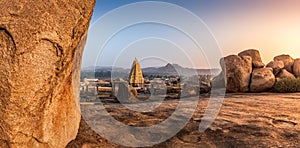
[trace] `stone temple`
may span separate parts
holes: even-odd
[[[129,84],[134,87],[143,87],[144,83],[144,80],[141,68],[139,63],[137,59],[135,57],[135,59],[131,67],[131,69],[129,77]]]

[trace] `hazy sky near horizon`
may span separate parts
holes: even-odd
[[[211,1],[197,0],[158,0],[160,1],[175,4],[190,11],[200,18],[207,26],[214,37],[220,48],[223,55],[237,54],[239,52],[246,49],[259,49],[265,64],[272,60],[273,57],[280,54],[289,54],[295,58],[300,58],[300,1],[296,0],[288,0],[284,1],[280,0],[218,0]],[[106,66],[114,64],[128,68],[132,63],[135,57],[142,60],[141,67],[160,66],[168,62],[172,63],[176,63],[189,68],[192,65],[197,68],[209,68],[204,54],[198,53],[194,51],[196,47],[183,35],[175,29],[161,24],[146,23],[125,28],[112,37],[105,47],[101,49],[95,45],[87,45],[83,57],[83,67],[97,65],[101,65]],[[142,2],[139,0],[97,0],[90,28],[94,27],[98,20],[105,16],[105,14],[121,6],[137,2]],[[93,29],[89,29],[88,40],[101,38],[100,34],[92,34]],[[142,16],[145,14],[133,14],[129,11],[122,15],[135,17],[134,15]],[[111,24],[97,29],[108,30],[115,25]],[[179,21],[183,18],[177,17],[181,15],[175,14],[169,17],[173,17]],[[94,60],[100,49],[102,50],[97,62]],[[184,54],[188,55],[193,64],[189,63]],[[213,68],[219,66],[216,60],[216,63],[209,66]],[[122,22],[123,18],[112,18]],[[191,25],[191,28],[197,29],[197,26]],[[162,55],[161,59],[152,57],[156,57]],[[170,54],[173,50],[177,54]]]

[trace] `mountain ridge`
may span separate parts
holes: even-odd
[[[178,64],[173,64],[169,63],[164,66],[158,67],[148,67],[142,68],[143,74],[146,75],[177,75],[181,74],[186,75],[191,75],[196,73],[202,75],[206,75],[208,74],[213,75],[217,75],[221,70],[217,68],[209,69],[199,69],[189,68],[183,67]],[[82,71],[86,71],[105,72],[116,72],[129,73],[130,71],[130,69],[129,68],[125,68],[109,66],[88,66],[90,67],[86,67],[82,68]]]

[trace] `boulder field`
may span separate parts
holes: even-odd
[[[274,85],[278,81],[285,78],[300,78],[300,59],[294,59],[289,55],[284,55],[286,54],[276,56],[273,60],[266,65],[262,61],[261,56],[259,51],[255,49],[251,49],[240,52],[238,55],[230,55],[221,59],[220,62],[222,68],[222,72],[212,80],[212,86],[219,87],[226,82],[226,91],[231,93],[244,92],[264,92],[270,90]]]

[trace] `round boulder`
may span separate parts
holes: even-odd
[[[295,78],[295,76],[291,73],[284,69],[277,75],[276,79],[277,77],[277,81],[278,80],[286,78]]]
[[[299,78],[300,76],[300,58],[294,60],[293,71],[294,75]]]
[[[287,55],[283,55],[285,54],[274,57],[274,61],[282,61],[284,64],[284,70],[285,68],[288,72],[293,73],[293,68],[294,60],[291,56]]]
[[[242,57],[245,56],[250,56],[252,59],[253,68],[263,68],[265,65],[262,61],[260,54],[260,52],[258,50],[254,49],[250,49],[239,53],[238,56]]]
[[[270,61],[272,62],[268,63],[266,67],[269,67],[273,69],[273,73],[276,75],[281,72],[281,71],[284,67],[284,65],[283,61]]]
[[[271,88],[272,88],[275,83],[275,76],[274,76],[272,68],[260,68],[258,69],[254,69],[252,75],[250,87],[250,91],[253,92],[261,92],[266,91]]]

